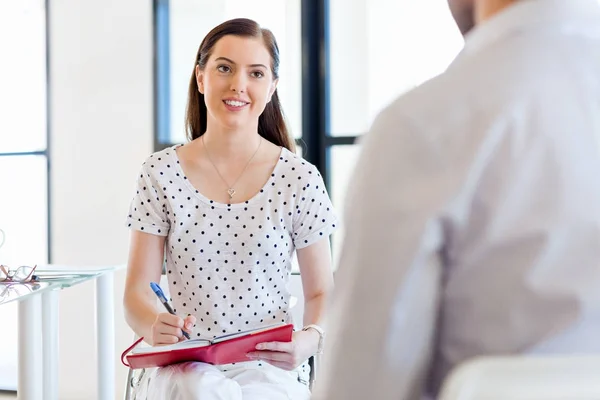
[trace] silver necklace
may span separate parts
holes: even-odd
[[[232,185],[229,185],[226,180],[225,180],[212,160],[208,149],[204,141],[204,135],[201,136],[202,143],[206,151],[208,159],[223,182],[224,182],[228,189],[227,190],[230,200],[233,199],[236,192],[234,188],[235,184],[237,183],[244,173],[255,156],[260,148],[263,140],[262,136],[259,136],[260,140],[256,150],[250,159],[249,159],[244,168]]]

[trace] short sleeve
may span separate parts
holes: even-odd
[[[147,170],[143,164],[138,176],[135,194],[131,202],[128,217],[127,215],[126,223],[129,228],[156,235],[165,236],[169,233],[169,223],[166,214],[166,206],[161,200],[162,193],[159,189],[159,186]]]
[[[327,237],[335,231],[339,224],[337,216],[333,207],[322,178],[317,169],[313,167],[309,172],[311,177],[297,197],[297,205],[293,223],[293,238],[296,249],[300,249],[311,245],[323,238]]]

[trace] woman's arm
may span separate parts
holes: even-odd
[[[303,322],[304,326],[311,324],[321,325],[324,323],[325,315],[334,285],[331,259],[330,242],[328,238],[325,238],[305,248],[297,250],[297,255],[303,287],[304,301],[304,311]],[[307,330],[313,335],[318,346],[319,334],[313,330]]]
[[[150,287],[150,282],[160,282],[163,262],[165,237],[132,230],[131,234],[129,256],[125,289],[123,302],[125,310],[125,317],[127,322],[137,335],[146,339],[150,343],[152,336],[152,326],[156,320],[159,313],[156,306],[158,300]]]

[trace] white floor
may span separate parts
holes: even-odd
[[[0,392],[0,400],[13,400],[17,399],[16,395],[5,394],[7,393],[5,392]]]

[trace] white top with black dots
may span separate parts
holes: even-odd
[[[229,205],[209,200],[193,187],[182,170],[175,150],[177,145],[150,156],[143,164],[137,180],[137,191],[132,201],[127,221],[129,227],[151,234],[166,236],[166,267],[173,307],[178,315],[195,314],[197,322],[194,334],[199,337],[211,337],[282,322],[291,323],[289,281],[294,250],[308,246],[329,235],[336,229],[338,222],[321,176],[313,165],[284,148],[269,180],[255,196],[243,203]]]

